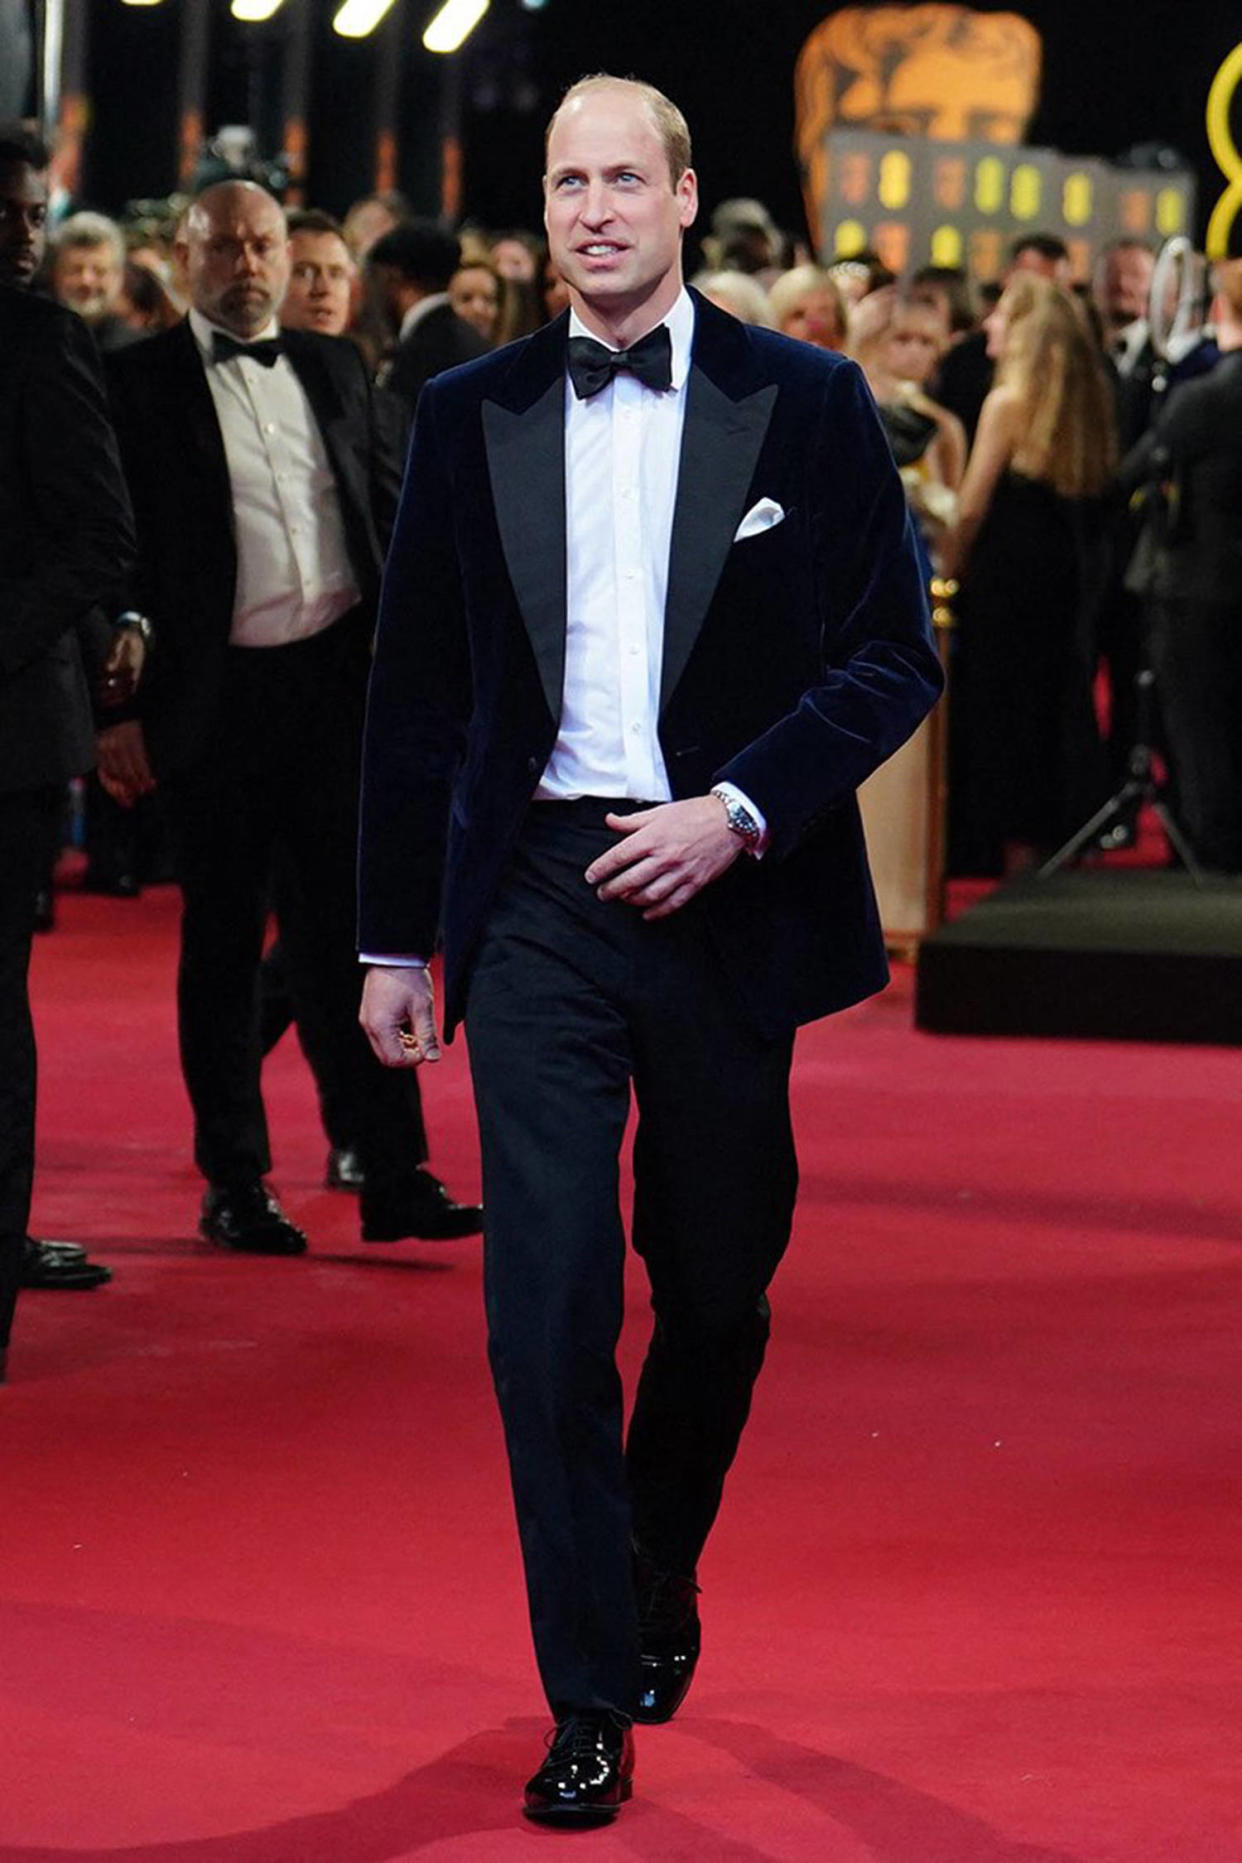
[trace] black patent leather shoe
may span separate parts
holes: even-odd
[[[523,1810],[528,1818],[542,1823],[581,1827],[609,1823],[632,1794],[634,1747],[632,1731],[608,1712],[592,1712],[571,1716],[559,1721],[550,1739],[547,1757],[537,1773],[526,1783]]]
[[[661,1724],[673,1719],[691,1687],[701,1648],[701,1628],[697,1605],[698,1588],[693,1574],[683,1575],[662,1568],[636,1546],[634,1556],[635,1580],[639,1619],[640,1689],[634,1719],[645,1724]]]
[[[328,1154],[325,1172],[325,1189],[357,1193],[363,1188],[365,1176],[360,1157],[356,1150],[348,1147],[334,1147]]]
[[[209,1185],[204,1196],[198,1229],[203,1238],[235,1251],[278,1256],[300,1255],[306,1251],[307,1239],[303,1232],[288,1220],[275,1197],[261,1180],[241,1186]]]
[[[370,1243],[390,1242],[410,1238],[433,1241],[455,1240],[482,1232],[484,1212],[480,1206],[455,1203],[441,1182],[422,1168],[404,1182],[381,1190],[364,1183],[361,1193],[362,1241]]]
[[[50,1289],[84,1291],[107,1284],[112,1278],[111,1270],[102,1264],[90,1261],[84,1248],[77,1244],[48,1242],[27,1237],[24,1243],[19,1285],[24,1289]]]

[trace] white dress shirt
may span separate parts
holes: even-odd
[[[693,303],[684,289],[666,318],[672,345],[672,388],[653,391],[624,371],[590,399],[579,400],[567,375],[565,435],[567,571],[567,633],[559,735],[536,791],[536,800],[560,800],[589,795],[667,802],[673,796],[657,735],[669,555],[694,327]],[[571,312],[569,336],[591,335],[575,312]]]
[[[429,294],[419,299],[408,308],[403,316],[398,335],[398,342],[404,341],[430,313],[442,305],[451,303],[448,291]]]
[[[1124,378],[1129,377],[1133,372],[1150,336],[1150,325],[1144,317],[1132,321],[1114,334],[1109,345],[1109,352],[1120,375]]]
[[[241,356],[213,361],[214,326],[195,309],[188,318],[202,356],[223,439],[232,492],[237,576],[230,642],[250,649],[281,645],[320,633],[358,602],[360,593],[349,561],[337,487],[315,415],[294,369],[283,354],[272,367]],[[274,320],[262,337],[278,335]]]

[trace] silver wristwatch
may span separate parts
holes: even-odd
[[[153,636],[153,628],[149,619],[136,611],[128,610],[118,616],[114,625],[118,628],[130,628],[139,633],[145,645],[150,646]]]
[[[742,840],[745,852],[754,856],[762,836],[761,826],[749,809],[733,794],[725,788],[713,788],[710,793],[723,802],[726,812],[727,827]]]

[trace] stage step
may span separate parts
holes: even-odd
[[[1044,1035],[1056,1037],[1242,1045],[1242,879],[1212,877],[1199,887],[1183,872],[1096,868],[1059,874],[1045,881],[1027,875],[1003,885],[921,944],[918,961],[915,1006],[916,1027],[941,1034]]]

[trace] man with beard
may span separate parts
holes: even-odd
[[[446,1240],[477,1232],[482,1213],[454,1203],[429,1171],[419,1100],[374,1060],[357,1026],[359,983],[352,945],[359,742],[380,567],[398,482],[398,463],[383,439],[363,365],[352,343],[306,331],[279,332],[277,314],[290,274],[285,219],[279,204],[255,183],[230,181],[208,187],[189,210],[179,248],[192,302],[186,322],[108,360],[117,428],[139,528],[138,605],[152,617],[160,644],[133,715],[101,735],[101,775],[122,801],[162,785],[184,901],[178,999],[182,1066],[195,1117],[195,1159],[206,1181],[199,1231],[222,1248],[286,1256],[303,1253],[307,1243],[263,1180],[271,1161],[262,1095],[257,980],[273,873],[284,862],[305,908],[281,928],[296,996],[313,996],[356,1119],[355,1139],[365,1180],[360,1210],[364,1241]]]

